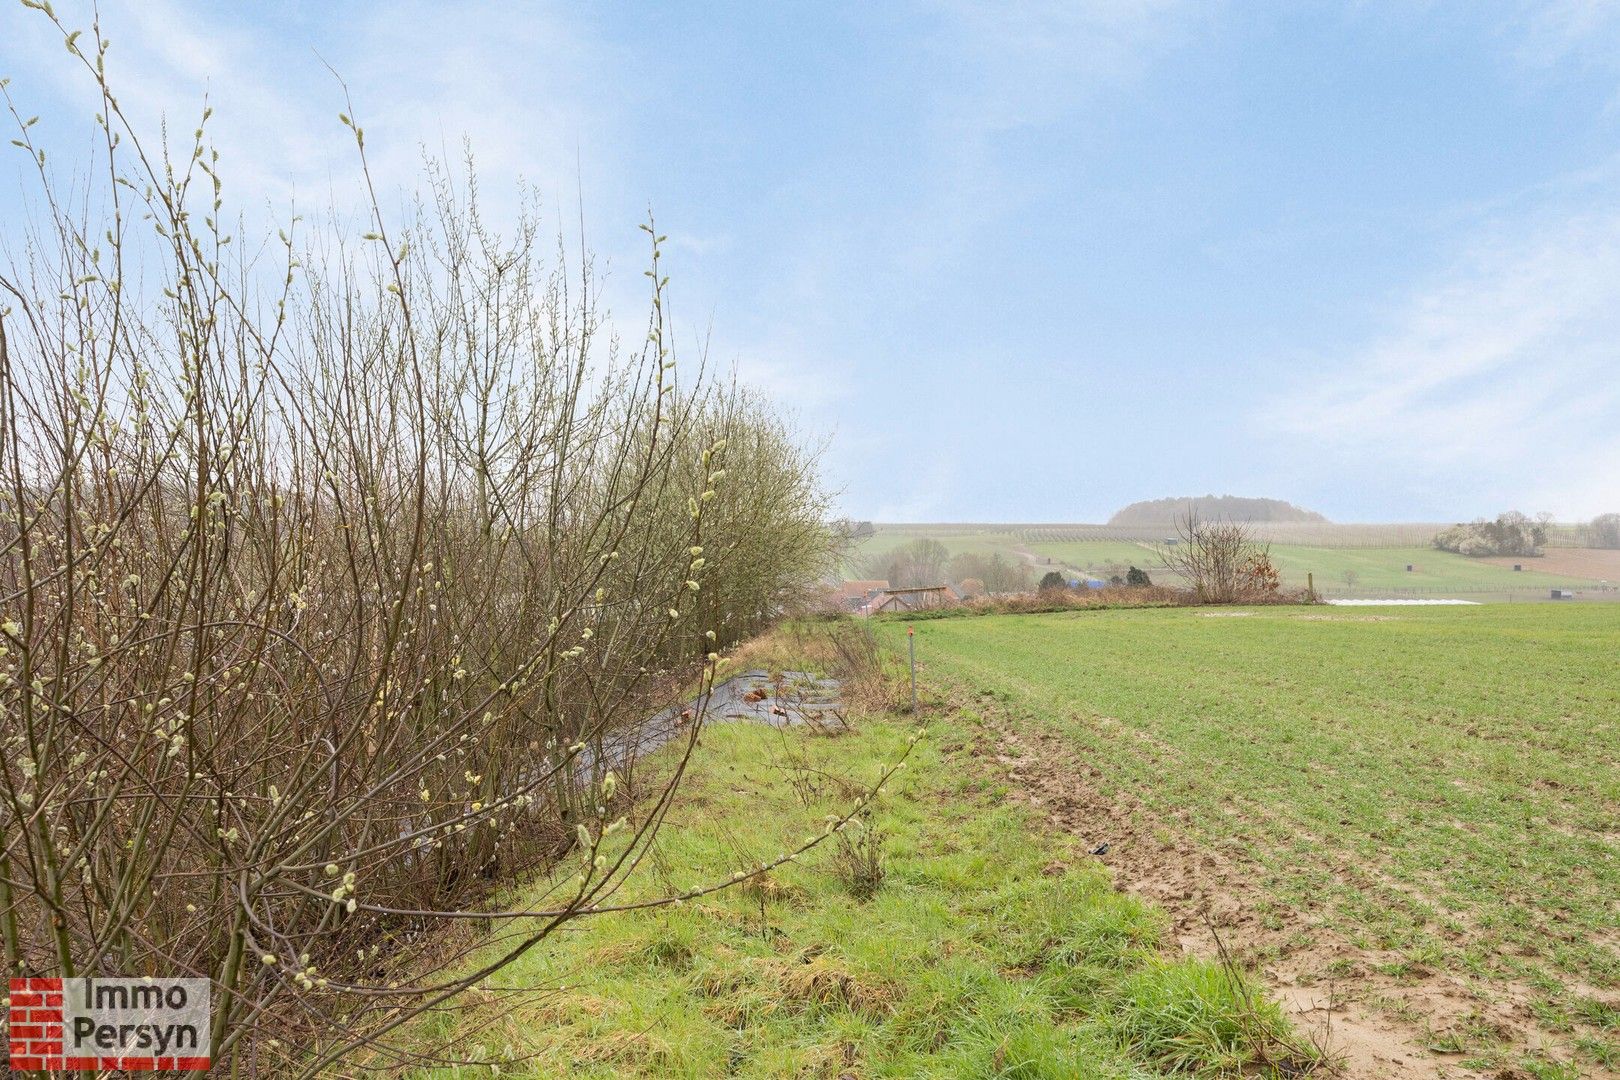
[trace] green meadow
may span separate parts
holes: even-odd
[[[1470,608],[1133,610],[935,620],[916,623],[917,645],[931,679],[949,684],[982,706],[1003,710],[1015,728],[1053,733],[1096,773],[1103,792],[1138,800],[1156,819],[1205,848],[1235,853],[1259,883],[1265,912],[1308,915],[1306,934],[1331,933],[1374,956],[1380,973],[1417,985],[1436,971],[1449,975],[1481,1004],[1518,1012],[1573,1060],[1579,1076],[1620,1063],[1620,613],[1615,606],[1491,605]],[[1517,1060],[1513,1041],[1479,1023],[1435,1036],[1462,1059],[1486,1065]],[[897,623],[882,632],[898,642]],[[1387,1005],[1402,1012],[1399,991]]]

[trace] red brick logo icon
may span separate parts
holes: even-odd
[[[17,1070],[63,1069],[68,1067],[63,1056],[63,997],[62,980],[57,978],[12,978],[9,983],[8,1037],[10,1066]]]

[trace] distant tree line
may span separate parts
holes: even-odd
[[[887,580],[892,588],[904,588],[933,586],[947,583],[967,587],[964,591],[973,592],[1004,593],[1026,591],[1031,587],[1032,577],[1028,567],[999,553],[987,555],[963,552],[952,556],[943,543],[927,538],[919,538],[866,560],[863,568],[872,578]]]
[[[1550,515],[1543,514],[1533,519],[1519,511],[1507,511],[1492,520],[1481,519],[1470,523],[1460,523],[1439,533],[1433,540],[1433,546],[1437,549],[1474,557],[1497,556],[1538,556],[1548,539]]]
[[[976,580],[982,583],[982,591],[993,594],[1028,591],[1032,581],[1032,574],[1028,567],[1019,562],[1008,559],[998,552],[988,556],[971,553],[961,553],[951,558],[947,566],[947,578],[953,584],[961,585],[966,582]]]
[[[950,557],[948,550],[938,541],[918,537],[887,552],[871,556],[863,562],[865,571],[871,578],[887,580],[891,587],[900,588],[931,586],[944,583],[944,568]]]
[[[1586,544],[1591,547],[1613,549],[1620,548],[1620,513],[1606,513],[1596,517],[1583,528]]]

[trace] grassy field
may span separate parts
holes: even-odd
[[[1525,605],[1355,613],[1295,607],[1221,612],[1191,609],[949,619],[917,623],[918,650],[928,674],[1020,731],[1046,733],[1110,801],[1131,800],[1162,840],[1172,833],[1200,850],[1229,854],[1241,867],[1259,961],[1318,980],[1362,976],[1376,1008],[1420,1027],[1438,1060],[1541,1077],[1612,1075],[1620,1057],[1620,608]],[[1435,986],[1444,986],[1449,1011],[1425,1012]],[[1319,947],[1329,937],[1351,950],[1330,955]],[[1532,1040],[1545,1040],[1545,1055],[1525,1050]],[[882,630],[898,642],[899,625]]]
[[[1599,553],[1594,557],[1505,560],[1476,559],[1413,544],[1374,545],[1367,541],[1377,535],[1323,526],[1319,544],[1272,542],[1270,551],[1288,586],[1303,587],[1311,573],[1319,590],[1354,595],[1412,590],[1420,594],[1487,595],[1494,598],[1544,598],[1552,587],[1585,588],[1604,580],[1620,581],[1620,573]],[[1086,529],[1031,529],[1015,527],[949,525],[905,526],[882,525],[845,560],[850,575],[864,574],[871,560],[917,538],[934,539],[950,552],[995,553],[1030,564],[1035,571],[1058,568],[1105,577],[1133,564],[1164,577],[1152,540],[1122,538],[1038,539],[1045,536],[1086,535]],[[1523,563],[1524,571],[1513,571],[1512,561]],[[1305,527],[1294,527],[1293,533],[1310,532]]]
[[[1121,567],[1137,566],[1152,569],[1159,565],[1158,555],[1149,543],[1125,540],[1092,540],[1088,541],[1032,542],[1020,546],[1041,559],[1049,559],[1066,567],[1106,575]]]
[[[1278,1008],[1226,966],[1179,956],[1161,910],[1113,889],[1108,872],[1071,837],[1045,830],[1039,816],[1007,802],[1000,784],[973,766],[973,729],[954,714],[936,710],[927,732],[851,844],[875,837],[884,873],[874,891],[831,842],[778,873],[681,907],[587,920],[502,973],[475,1008],[445,1012],[415,1034],[425,1050],[449,1045],[457,1058],[494,1063],[502,1072],[536,1076],[777,1077],[1143,1078],[1168,1074],[1264,1075],[1259,1059],[1309,1061],[1311,1050],[1278,1044],[1270,1033],[1287,1032]],[[617,902],[726,877],[796,845],[900,755],[920,725],[909,717],[864,715],[851,733],[833,737],[733,723],[711,726],[654,857]],[[420,1073],[440,1077],[488,1077],[488,1063]],[[521,904],[545,892],[543,882],[511,901]],[[507,987],[524,988],[523,997],[503,1001]]]
[[[1547,589],[1552,587],[1588,583],[1586,578],[1542,573],[1534,569],[1535,559],[1523,559],[1524,572],[1469,557],[1422,547],[1349,549],[1310,548],[1291,545],[1272,545],[1271,555],[1289,582],[1301,582],[1307,572],[1314,574],[1318,587],[1331,588],[1347,585],[1346,573],[1354,574],[1356,586],[1363,589],[1447,589],[1461,592],[1513,587]]]

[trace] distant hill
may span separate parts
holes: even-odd
[[[1177,497],[1135,502],[1116,512],[1109,520],[1109,525],[1155,525],[1173,522],[1192,510],[1202,518],[1257,522],[1292,522],[1325,523],[1329,520],[1321,514],[1295,506],[1285,501],[1273,499],[1207,495],[1199,497]]]

